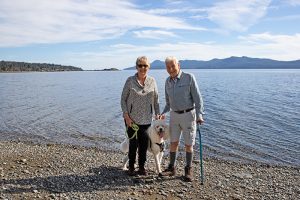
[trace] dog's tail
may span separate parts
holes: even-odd
[[[129,141],[130,140],[126,139],[120,144],[120,149],[123,153],[127,153],[129,150]]]

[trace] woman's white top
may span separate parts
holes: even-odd
[[[130,117],[136,124],[141,125],[151,124],[153,115],[160,114],[158,93],[156,81],[153,77],[147,76],[144,83],[144,86],[140,84],[137,78],[137,74],[133,75],[135,76],[130,76],[127,80],[123,88],[121,99],[121,106],[123,113],[128,113]]]

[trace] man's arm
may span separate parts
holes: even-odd
[[[195,106],[196,114],[196,118],[197,122],[203,123],[199,121],[202,120],[203,122],[203,118],[202,115],[204,114],[204,110],[203,101],[201,94],[198,87],[197,82],[193,74],[191,77],[191,93]]]

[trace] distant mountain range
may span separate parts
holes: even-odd
[[[44,72],[63,71],[83,71],[82,69],[77,67],[71,66],[67,66],[55,64],[39,63],[28,63],[24,62],[6,61],[0,61],[0,72],[22,72],[35,71]]]
[[[208,61],[194,60],[180,60],[180,64],[182,69],[300,69],[300,60],[290,61],[280,61],[269,59],[253,58],[242,56],[244,57],[233,57],[235,56],[223,59],[213,59]],[[164,61],[156,60],[151,63],[151,69],[165,69],[165,65]],[[124,69],[127,70],[135,69],[135,65],[134,67],[131,67]]]

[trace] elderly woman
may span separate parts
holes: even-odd
[[[136,63],[137,74],[129,77],[126,82],[123,89],[121,99],[121,107],[123,112],[123,116],[127,127],[127,134],[130,139],[129,142],[129,151],[128,155],[129,159],[129,166],[128,175],[132,176],[136,174],[134,166],[136,157],[137,147],[138,149],[138,163],[139,167],[138,174],[143,175],[147,175],[146,171],[144,167],[146,161],[146,157],[148,144],[148,139],[147,130],[151,124],[154,113],[157,118],[160,112],[159,107],[157,85],[155,79],[147,75],[150,68],[150,64],[146,56],[142,56],[137,58]],[[137,136],[135,136],[135,131],[138,126]]]

